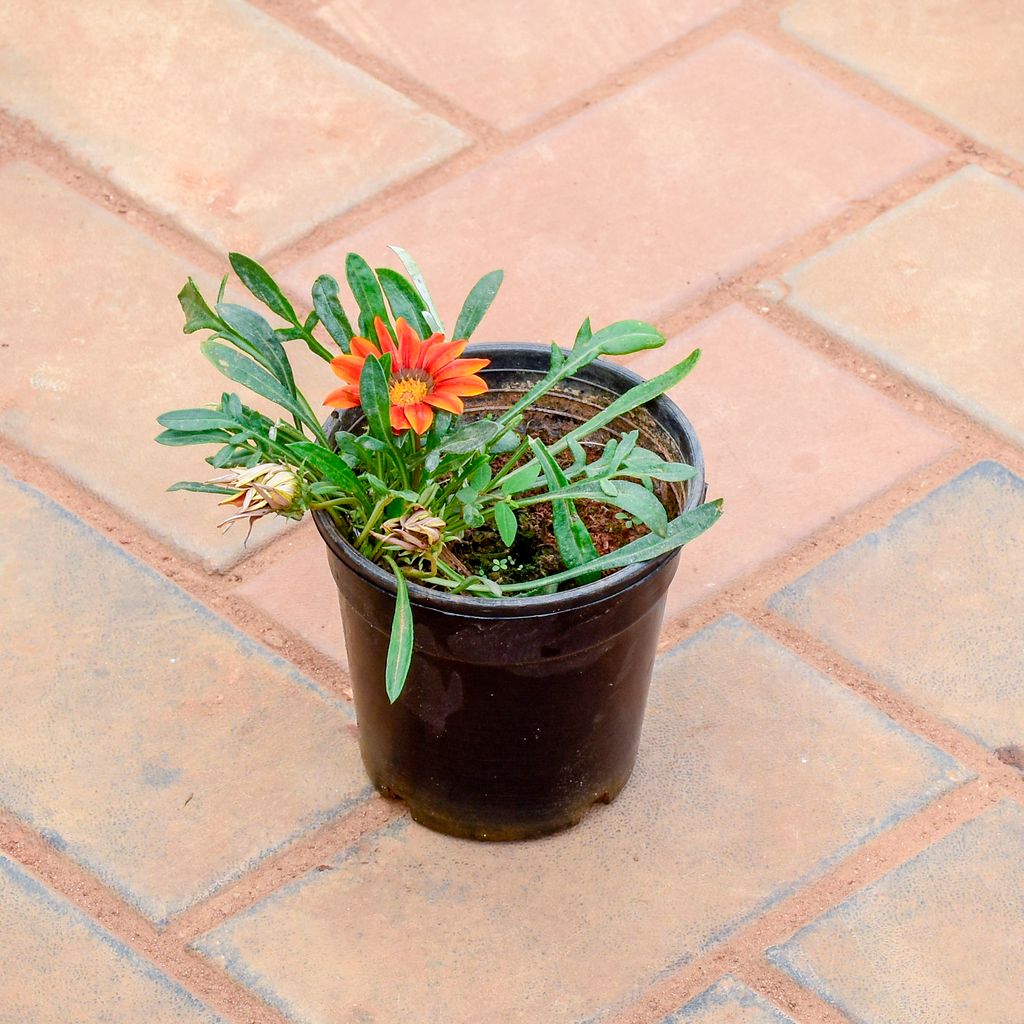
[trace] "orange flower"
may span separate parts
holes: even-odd
[[[330,362],[335,374],[347,383],[326,396],[322,404],[340,409],[353,408],[360,406],[359,381],[365,359],[371,355],[380,359],[385,352],[391,354],[391,370],[389,384],[391,426],[396,433],[411,428],[418,434],[426,433],[432,423],[435,407],[458,415],[464,411],[461,398],[485,393],[487,384],[475,373],[489,364],[489,359],[458,359],[467,344],[466,340],[446,342],[442,334],[434,334],[423,341],[401,316],[396,320],[397,348],[384,321],[378,316],[374,323],[378,344],[361,337],[351,338],[350,353],[337,356]]]

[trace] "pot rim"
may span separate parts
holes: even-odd
[[[596,581],[554,594],[517,597],[486,598],[463,594],[451,594],[407,581],[411,604],[472,617],[532,617],[596,603],[631,589],[678,555],[680,548],[653,559],[623,567]],[[394,596],[398,592],[394,576],[360,554],[347,540],[326,512],[314,509],[312,516],[317,529],[328,548],[349,569],[377,588]],[[643,405],[667,429],[666,419],[686,438],[697,474],[688,484],[681,513],[700,506],[705,490],[704,463],[701,445],[692,424],[672,399],[662,395]],[[518,369],[547,368],[549,349],[532,341],[471,344],[464,355],[492,359],[492,369]],[[620,393],[646,380],[626,366],[599,357],[568,380],[578,379],[601,387],[615,382]],[[323,423],[328,435],[340,415],[336,410]],[[503,358],[521,365],[495,366]]]

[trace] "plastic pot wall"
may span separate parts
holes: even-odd
[[[573,590],[538,597],[493,599],[456,596],[410,584],[415,631],[413,659],[404,692],[393,706],[386,697],[384,675],[396,589],[390,575],[355,552],[325,513],[314,516],[327,547],[331,570],[338,587],[363,760],[372,783],[385,795],[404,799],[417,822],[453,835],[492,840],[524,839],[557,831],[578,822],[595,801],[610,801],[624,787],[635,762],[668,586],[678,563],[679,552],[624,569]],[[698,475],[686,485],[673,485],[664,496],[674,513],[698,506],[705,492],[703,458],[694,430],[675,404],[662,397],[608,427],[612,434],[639,428],[641,444],[696,467]],[[562,421],[567,431],[641,380],[619,365],[597,360],[541,404],[524,426],[530,430]],[[503,408],[546,372],[549,355],[539,345],[473,345],[470,354],[493,360],[483,373],[491,390],[472,405],[473,410]],[[355,426],[358,410],[328,420],[329,429]]]

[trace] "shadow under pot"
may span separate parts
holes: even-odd
[[[385,668],[396,590],[392,575],[358,554],[324,511],[314,513],[339,593],[363,761],[372,782],[383,795],[404,799],[415,821],[450,835],[487,840],[517,840],[553,833],[577,823],[596,801],[610,802],[627,782],[635,761],[668,588],[678,563],[679,551],[613,572],[595,582],[543,596],[492,599],[450,594],[411,583],[409,588],[414,624],[414,651],[404,692],[392,705],[385,692]],[[698,472],[687,484],[665,484],[660,495],[673,516],[698,506],[706,492],[702,451],[691,424],[672,401],[662,396],[607,426],[604,437],[639,429],[641,444],[669,460],[690,463]],[[642,380],[619,364],[596,360],[528,410],[520,430],[550,435],[566,433]],[[506,409],[546,373],[550,356],[545,348],[530,344],[473,345],[467,354],[492,360],[483,372],[490,391],[466,404],[469,415]],[[359,409],[331,415],[327,430],[361,430]]]

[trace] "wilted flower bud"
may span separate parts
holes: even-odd
[[[209,481],[237,490],[236,494],[221,500],[220,505],[234,505],[241,510],[222,522],[220,526],[228,528],[237,520],[245,519],[249,521],[250,530],[255,520],[272,513],[292,518],[301,518],[305,510],[301,497],[301,481],[293,468],[275,463],[265,463],[249,468],[233,469],[224,475]]]
[[[417,555],[426,555],[434,551],[441,541],[441,532],[446,525],[444,520],[433,515],[426,508],[415,506],[402,516],[385,521],[381,528],[382,532],[371,535],[384,542],[385,546]]]

